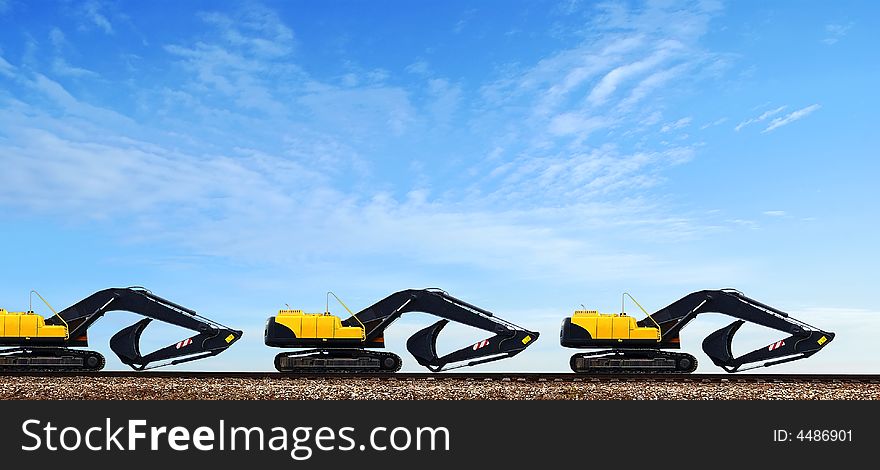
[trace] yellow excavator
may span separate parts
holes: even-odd
[[[216,355],[224,351],[242,336],[242,331],[231,329],[201,316],[194,311],[153,294],[143,287],[103,289],[47,318],[33,312],[32,307],[26,312],[11,312],[0,308],[0,345],[7,349],[0,349],[0,371],[99,371],[105,366],[105,357],[96,351],[74,349],[88,346],[87,329],[109,311],[127,311],[147,317],[118,332],[110,339],[110,347],[122,362],[137,370],[173,365]],[[142,332],[153,319],[195,331],[194,335],[146,355],[140,353],[139,342]],[[151,365],[159,360],[168,362]]]
[[[721,313],[738,319],[729,325],[714,332],[705,338],[702,344],[703,350],[716,365],[728,372],[737,372],[759,367],[766,367],[809,357],[828,345],[836,337],[833,333],[816,328],[793,318],[787,313],[752,299],[734,289],[696,291],[687,295],[651,315],[629,296],[647,316],[639,321],[623,312],[608,314],[592,310],[579,310],[563,321],[560,333],[560,344],[565,347],[601,350],[576,354],[571,357],[570,366],[575,373],[691,373],[697,369],[697,359],[691,354],[666,351],[680,348],[680,331],[699,314],[709,312]],[[791,335],[739,357],[734,357],[731,346],[734,334],[747,321]]]
[[[344,320],[329,313],[329,307],[324,313],[305,313],[300,310],[282,310],[267,321],[264,338],[267,346],[285,348],[312,348],[307,350],[279,353],[275,359],[275,368],[281,372],[312,374],[345,373],[350,374],[393,373],[401,368],[402,359],[394,353],[368,350],[384,347],[384,330],[406,312],[425,312],[442,318],[438,322],[415,333],[407,342],[407,348],[419,363],[433,372],[485,363],[514,356],[532,344],[540,335],[496,317],[493,313],[458,299],[439,289],[409,289],[394,293],[357,313],[353,313],[342,303],[352,316]],[[493,336],[441,357],[436,354],[436,337],[449,320],[491,332]]]

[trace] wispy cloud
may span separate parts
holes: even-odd
[[[420,59],[406,66],[405,70],[406,72],[424,76],[430,75],[431,73],[430,66],[428,62],[422,59]]]
[[[727,122],[728,118],[727,117],[723,117],[713,121],[705,124],[700,127],[701,131],[707,129],[711,127],[715,127]]]
[[[55,48],[60,48],[66,44],[66,37],[62,30],[54,26],[49,33],[49,37],[50,41]]]
[[[99,75],[95,72],[84,68],[72,66],[66,62],[67,61],[59,56],[52,61],[52,71],[59,76],[76,77],[96,77]]]
[[[432,119],[437,125],[446,126],[453,124],[453,120],[462,103],[462,99],[463,91],[461,85],[451,83],[447,80],[442,78],[434,78],[428,80],[428,94],[431,96],[430,101],[426,106],[426,110],[429,112]]]
[[[786,211],[778,210],[770,210],[761,212],[765,215],[773,217],[782,217],[787,215]]]
[[[539,157],[523,156],[511,163],[497,167],[490,176],[501,180],[497,190],[490,195],[493,200],[516,201],[520,204],[561,204],[565,201],[589,201],[601,200],[602,196],[617,194],[623,190],[639,190],[657,185],[662,179],[655,173],[661,168],[686,162],[693,158],[693,148],[679,148],[658,152],[622,153],[612,145],[607,145],[589,152]],[[539,189],[542,195],[539,199],[529,190],[534,187]]]
[[[784,116],[773,119],[770,123],[767,128],[762,131],[762,133],[770,132],[780,127],[784,126],[801,119],[821,108],[820,104],[814,104],[795,111]]]
[[[234,14],[203,12],[198,17],[213,28],[212,35],[192,44],[168,44],[163,49],[180,59],[179,63],[193,75],[184,86],[195,95],[203,95],[203,90],[207,89],[233,99],[237,106],[248,109],[276,115],[284,112],[284,106],[279,103],[291,98],[281,95],[287,91],[272,84],[282,77],[289,81],[291,87],[302,84],[306,79],[300,69],[287,60],[294,49],[295,39],[292,30],[282,23],[275,12],[257,5]],[[209,103],[202,103],[207,108],[215,107]]]
[[[17,68],[11,64],[7,61],[0,55],[0,74],[4,75],[8,77],[13,77]]]
[[[293,31],[281,21],[276,12],[258,4],[251,4],[248,8],[240,10],[234,17],[227,14],[216,12],[205,12],[200,14],[203,21],[216,27],[221,31],[224,38],[227,43],[247,51],[251,54],[259,57],[272,58],[284,56],[292,52],[295,42]]]
[[[457,34],[461,33],[474,17],[478,10],[472,9],[468,9],[462,14],[460,19],[455,24],[452,29],[453,33]]]
[[[832,23],[826,24],[824,29],[826,36],[821,42],[827,45],[831,45],[835,44],[848,34],[848,32],[853,28],[854,22],[850,22],[846,24]]]
[[[739,123],[734,129],[738,132],[743,128],[749,125],[766,120],[767,119],[784,111],[788,107],[784,105],[777,108],[766,111],[757,117],[748,119]]]
[[[71,65],[64,56],[65,50],[72,49],[73,46],[69,43],[63,31],[57,27],[53,27],[48,34],[51,43],[53,47],[55,56],[52,60],[51,65],[53,73],[58,76],[80,78],[88,77],[93,78],[99,75],[95,72],[84,68]]]
[[[664,133],[683,128],[689,126],[692,121],[692,117],[685,117],[670,123],[665,124],[661,127],[660,131]]]
[[[581,202],[603,195],[596,187],[619,188],[620,178],[642,188],[649,187],[663,180],[656,173],[665,167],[690,158],[662,158],[662,154],[691,157],[695,151],[685,137],[673,144],[663,144],[663,150],[645,151],[634,147],[645,139],[652,125],[663,121],[665,89],[676,79],[682,87],[710,74],[706,72],[717,56],[701,48],[699,41],[714,13],[712,8],[683,8],[679,5],[653,3],[632,9],[622,3],[606,3],[595,7],[598,12],[590,24],[591,30],[604,33],[543,58],[532,64],[515,64],[503,69],[502,77],[481,87],[484,111],[475,121],[502,123],[510,131],[490,138],[491,148],[503,148],[503,152],[492,152],[492,159],[476,163],[470,171],[490,175],[507,185],[526,174],[525,179],[540,177],[541,185],[519,186],[516,191],[495,193],[506,198],[540,198],[557,178],[561,189],[566,183],[566,159],[575,166],[568,169],[579,175],[593,175],[605,184],[590,185],[581,180],[559,193],[578,198],[571,202]],[[686,118],[676,123],[669,123],[668,131],[690,125],[690,120]],[[484,193],[481,182],[474,185],[473,191]]]
[[[89,26],[93,26],[98,28],[107,34],[113,34],[114,30],[112,25],[103,11],[104,7],[98,0],[90,0],[81,6],[81,14],[84,20],[88,22]]]
[[[590,103],[594,105],[598,105],[602,104],[622,85],[629,80],[639,76],[651,70],[664,63],[676,50],[681,48],[681,44],[675,40],[668,40],[660,43],[657,50],[649,56],[641,60],[616,67],[605,75],[591,91],[587,98]]]
[[[693,65],[685,63],[677,65],[654,73],[641,80],[636,87],[634,87],[627,98],[621,102],[620,106],[625,109],[633,106],[668,83],[677,78]]]

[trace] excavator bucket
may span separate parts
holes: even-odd
[[[523,330],[509,330],[501,332],[492,337],[440,357],[436,354],[436,340],[441,330],[448,324],[449,320],[443,319],[430,326],[419,331],[409,338],[407,342],[407,348],[420,364],[433,372],[438,372],[445,369],[447,365],[461,363],[450,368],[466,367],[511,357],[522,351],[538,338],[539,333]]]
[[[109,344],[111,349],[119,358],[124,363],[136,369],[135,364],[140,364],[142,357],[139,350],[139,345],[140,337],[143,331],[150,323],[151,319],[145,318],[132,325],[121,330],[111,337]]]
[[[765,361],[762,365],[750,367],[765,367],[806,358],[816,353],[834,339],[834,333],[817,330],[804,330],[789,337],[753,351],[737,358],[734,357],[731,349],[733,337],[737,331],[745,322],[738,319],[729,325],[714,332],[705,338],[702,346],[704,351],[716,365],[728,372],[737,372],[743,365]]]
[[[224,351],[242,336],[242,331],[220,328],[213,328],[146,355],[140,354],[139,341],[142,333],[152,320],[145,318],[132,325],[117,332],[110,340],[110,347],[122,362],[137,370],[146,370],[151,362],[172,360],[161,366],[178,364],[216,355]]]
[[[735,333],[745,322],[742,320],[737,320],[729,325],[714,332],[704,339],[702,345],[703,350],[712,361],[716,365],[723,368],[735,367],[735,360],[732,353],[732,340]]]
[[[407,342],[407,349],[415,358],[420,365],[430,368],[437,364],[438,357],[436,353],[436,339],[442,329],[448,324],[448,320],[443,319],[434,324],[419,331],[409,338]]]

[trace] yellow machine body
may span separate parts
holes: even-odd
[[[32,312],[9,312],[4,309],[0,309],[0,341],[9,344],[10,342],[31,340],[36,339],[63,340],[67,338],[68,334],[68,328],[62,325],[46,325],[44,317]]]
[[[358,326],[343,326],[339,317],[328,313],[305,313],[301,310],[280,310],[274,320],[278,324],[288,328],[299,340],[317,340],[321,341],[344,340],[364,341],[365,337],[365,329]]]
[[[573,315],[563,320],[559,338],[561,346],[569,348],[679,348],[678,336],[662,343],[660,327],[646,326],[640,326],[636,319],[624,313],[600,313],[595,310],[576,310]]]
[[[646,340],[651,341],[659,341],[661,336],[659,328],[655,327],[640,327],[635,318],[624,314],[612,314],[600,313],[594,310],[579,310],[574,312],[570,320],[571,325],[581,328],[589,334],[588,338],[595,342],[608,342],[625,343],[631,341],[641,342]]]

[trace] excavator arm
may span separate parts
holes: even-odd
[[[127,311],[147,317],[115,334],[110,341],[110,346],[122,362],[137,370],[143,370],[156,361],[171,361],[151,368],[177,364],[216,355],[225,350],[241,337],[242,333],[200,316],[194,311],[153,294],[146,289],[132,287],[128,288],[112,288],[99,291],[57,313],[57,315],[46,320],[46,324],[66,324],[69,329],[69,336],[85,345],[86,330],[96,321],[109,311]],[[197,332],[193,336],[143,356],[139,347],[140,336],[153,319]]]
[[[677,344],[680,330],[699,314],[709,312],[721,313],[738,319],[729,325],[714,332],[705,338],[702,345],[704,351],[714,363],[728,372],[737,372],[743,365],[765,362],[748,368],[763,367],[806,358],[813,355],[834,339],[834,333],[821,330],[793,318],[787,313],[752,299],[733,289],[705,290],[692,293],[638,322],[639,326],[659,325],[661,333],[660,344]],[[733,337],[737,331],[746,322],[754,323],[786,333],[790,336],[739,357],[734,357],[731,349]]]
[[[497,317],[493,313],[458,299],[439,289],[410,289],[394,293],[357,313],[342,322],[344,326],[364,326],[366,342],[382,337],[386,328],[406,312],[422,312],[441,317],[439,321],[415,333],[407,342],[407,348],[420,364],[435,372],[448,369],[475,365],[511,357],[522,351],[540,335],[536,332],[529,331]],[[439,358],[436,352],[436,340],[440,332],[450,321],[460,323],[490,332],[493,336]]]

